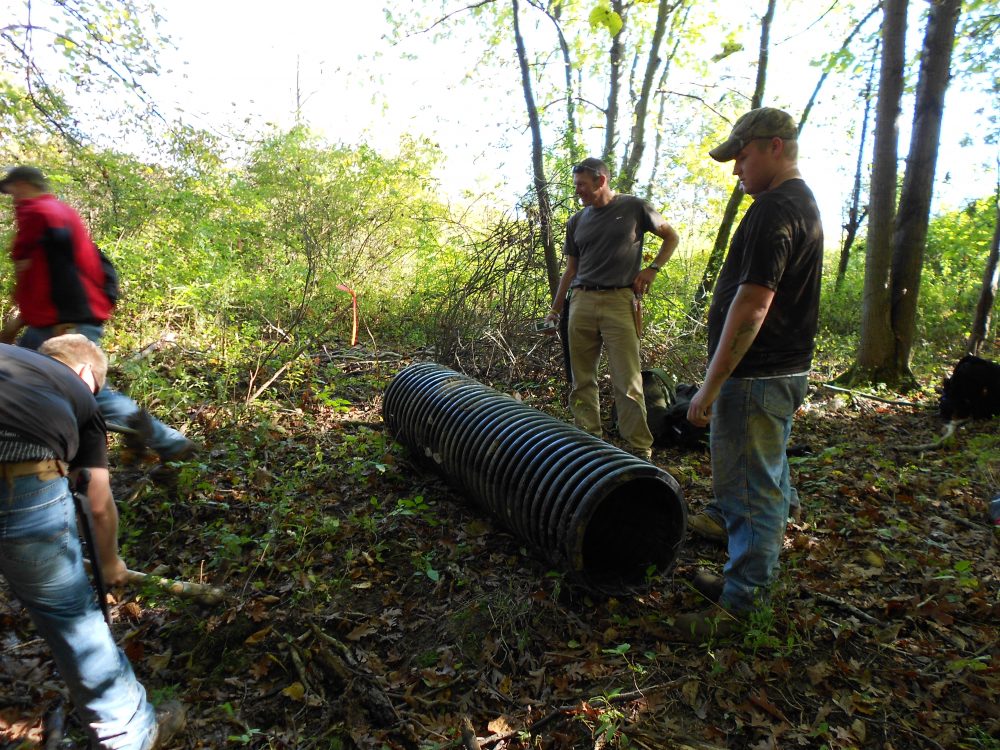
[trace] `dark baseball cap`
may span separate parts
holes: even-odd
[[[778,137],[784,140],[797,140],[797,127],[789,114],[779,109],[763,107],[747,112],[737,120],[727,140],[710,151],[709,155],[716,161],[723,162],[734,159],[743,148],[754,139]]]
[[[6,193],[8,185],[15,182],[26,182],[33,185],[39,189],[45,191],[49,190],[49,185],[45,176],[41,170],[35,167],[27,166],[18,166],[10,169],[2,180],[0,180],[0,192]]]

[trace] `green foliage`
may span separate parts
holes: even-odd
[[[589,17],[589,22],[592,29],[596,30],[601,27],[605,28],[612,37],[617,36],[624,24],[622,17],[612,9],[610,3],[604,1],[595,6],[590,12]]]

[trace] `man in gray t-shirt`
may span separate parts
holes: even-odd
[[[547,320],[557,321],[562,312],[567,293],[573,290],[568,323],[570,357],[573,383],[570,398],[570,407],[578,426],[598,437],[602,436],[597,381],[598,367],[602,345],[606,348],[617,408],[620,431],[636,455],[649,459],[653,440],[646,423],[639,355],[639,340],[633,316],[635,299],[648,291],[659,269],[672,255],[678,243],[678,234],[648,203],[631,195],[617,194],[610,188],[608,166],[598,159],[588,158],[573,168],[575,191],[585,207],[569,219],[564,249],[567,264]],[[648,231],[664,239],[653,263],[642,269],[642,240]]]

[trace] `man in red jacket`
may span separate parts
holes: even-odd
[[[17,228],[11,252],[15,270],[14,298],[20,313],[7,322],[0,333],[0,343],[14,343],[21,330],[26,329],[18,341],[19,346],[36,349],[48,338],[68,333],[80,333],[99,346],[105,323],[113,314],[114,302],[108,293],[106,276],[100,254],[78,214],[50,193],[48,182],[40,170],[29,165],[12,168],[0,183],[0,192],[12,195]],[[97,396],[101,412],[109,424],[121,425],[133,431],[165,460],[179,460],[191,457],[196,445],[179,432],[152,418],[124,394],[105,387]]]

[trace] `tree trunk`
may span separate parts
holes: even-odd
[[[691,308],[688,314],[695,320],[701,319],[712,291],[723,261],[736,215],[744,194],[742,187],[738,180],[731,194],[701,281]],[[766,80],[766,74],[769,51],[769,33],[775,10],[776,0],[768,0],[767,10],[761,20],[761,32],[756,81],[750,109],[755,109],[762,106]]]
[[[895,349],[894,368],[898,381],[907,382],[914,380],[909,367],[916,327],[917,306],[942,123],[945,94],[948,87],[956,27],[961,10],[961,0],[940,0],[931,4],[925,34],[915,101],[911,140],[892,240],[892,295],[891,322],[896,344]]]
[[[861,134],[859,141],[857,162],[847,223],[844,225],[845,235],[840,255],[835,287],[835,291],[839,291],[846,275],[851,249],[857,233],[867,214],[867,206],[863,211],[860,207],[860,199],[865,149],[872,99],[871,94],[878,53],[878,43],[875,49],[864,94],[865,104]]]
[[[559,5],[555,6],[557,15],[550,11],[549,6],[536,0],[528,0],[529,4],[543,13],[551,21],[555,28],[563,61],[565,84],[566,121],[563,142],[570,163],[575,163],[584,157],[577,141],[578,129],[576,121],[576,110],[575,97],[572,74],[573,69],[571,52],[558,16]]]
[[[649,102],[656,73],[661,61],[659,53],[666,26],[666,21],[673,8],[669,0],[659,0],[657,16],[639,96],[634,109],[630,146],[623,159],[623,163],[618,182],[619,188],[622,192],[631,193],[635,183],[636,174],[645,150],[645,129]]]
[[[844,383],[884,382],[892,372],[894,344],[890,318],[890,269],[892,229],[896,198],[898,123],[903,85],[907,0],[883,0],[882,48],[869,205],[869,226],[866,245],[866,257],[860,341],[855,366],[839,378]]]
[[[622,28],[614,35],[609,55],[610,70],[609,75],[609,90],[607,104],[605,111],[605,140],[601,159],[607,164],[613,164],[614,149],[617,141],[617,126],[619,95],[621,84],[622,61],[624,52],[622,38],[625,28],[625,17],[626,11],[622,0],[612,0],[612,10],[620,16],[623,22]]]
[[[530,74],[525,47],[519,24],[519,0],[512,0],[514,34],[518,59],[520,67],[523,91],[532,139],[532,158],[533,180],[538,203],[544,258],[550,295],[556,295],[560,276],[552,229],[552,213],[547,181],[544,172],[543,148],[540,123],[532,89]]]
[[[996,217],[995,229],[984,271],[982,287],[967,347],[967,353],[978,356],[989,331],[991,320],[991,312],[995,301],[1000,275],[1000,190],[998,190],[995,209]]]
[[[667,58],[661,73],[657,89],[660,99],[656,123],[656,133],[651,174],[644,197],[649,201],[659,170],[659,166],[662,155],[663,126],[667,98],[663,90],[665,86],[669,72],[671,63],[675,56],[683,36],[681,32],[686,24],[692,6],[692,2],[686,2],[683,6],[683,14],[675,16],[670,35],[674,40],[674,44]]]
[[[854,38],[868,21],[878,10],[880,6],[876,4],[862,19],[857,22],[842,44],[838,53],[832,57],[824,69],[810,98],[804,108],[797,129],[800,135],[820,91],[827,78],[837,65],[841,55],[847,51]]]

